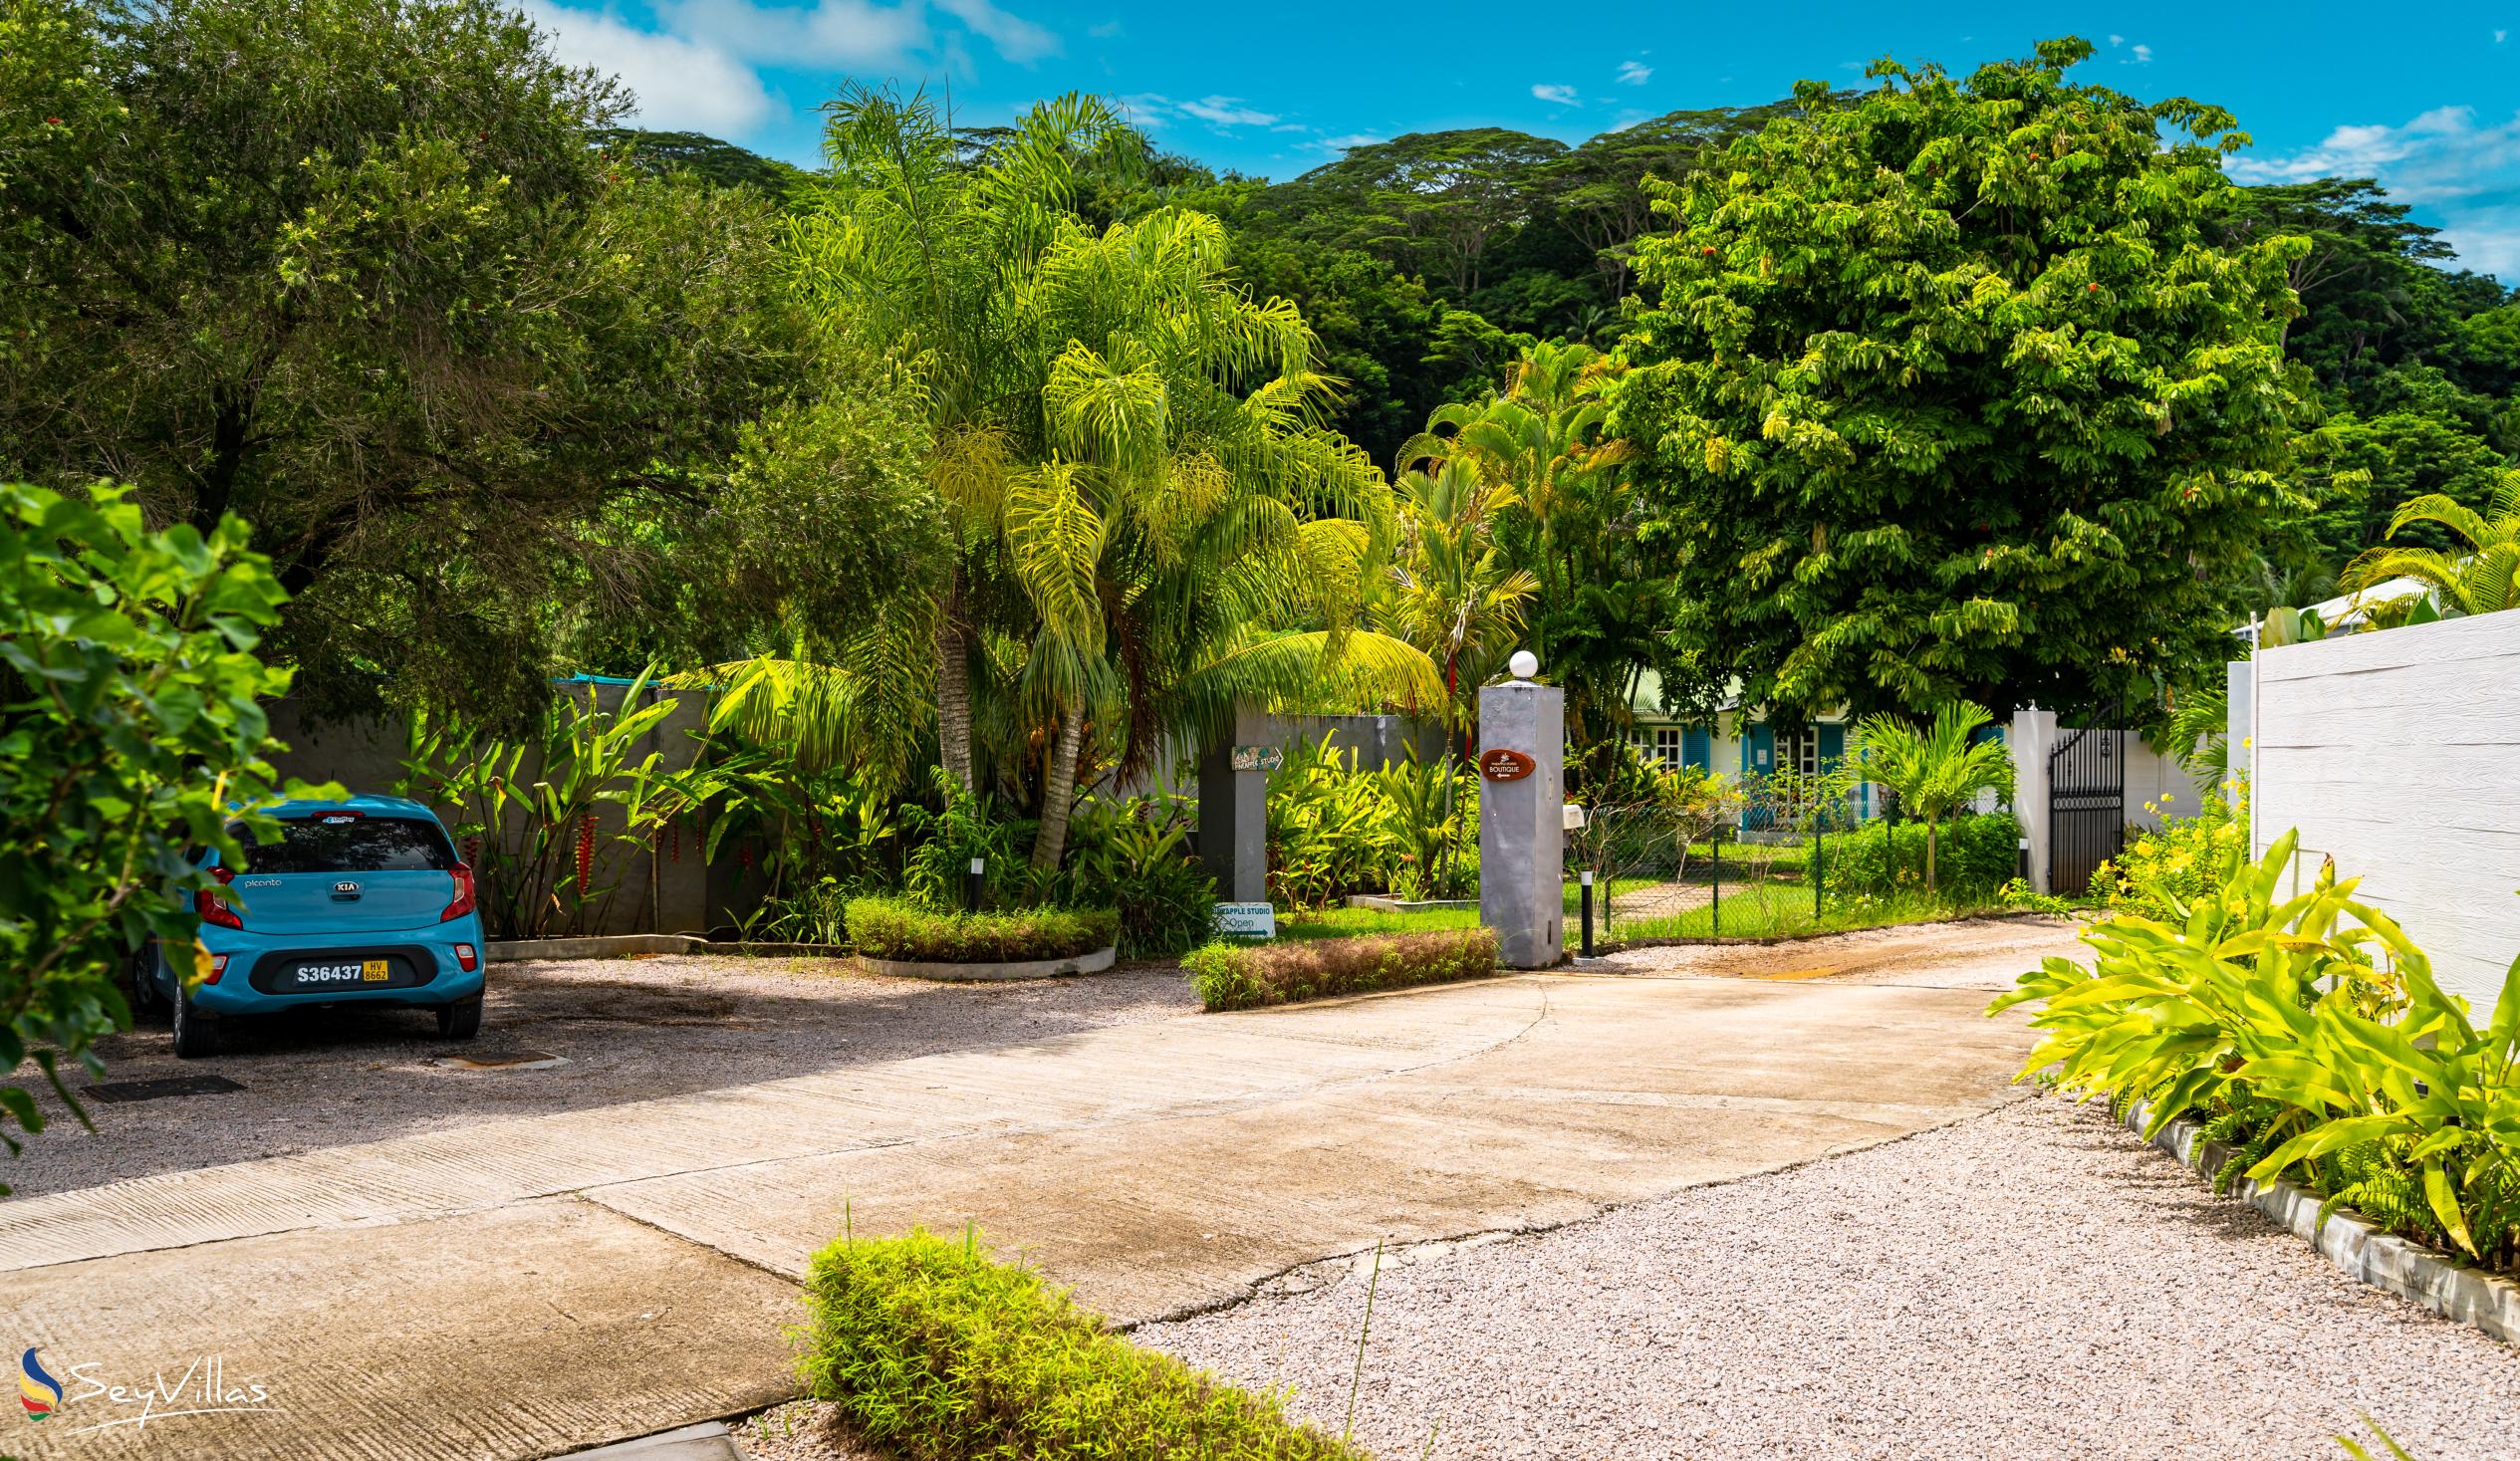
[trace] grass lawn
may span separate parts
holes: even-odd
[[[1817,918],[1808,884],[1772,883],[1726,884],[1720,903],[1668,915],[1615,919],[1605,930],[1597,925],[1597,938],[1604,941],[1648,938],[1769,937],[1833,932],[1960,917],[1985,910],[1983,906],[1915,895],[1838,900],[1825,905]]]
[[[1985,906],[1912,896],[1834,901],[1815,919],[1809,885],[1797,882],[1736,883],[1728,879],[1723,887],[1719,929],[1716,911],[1711,905],[1661,916],[1618,917],[1595,924],[1597,941],[1654,938],[1766,937],[1832,932],[1961,917],[1986,910]],[[1282,912],[1277,921],[1279,940],[1407,933],[1478,925],[1476,908],[1397,913],[1342,907],[1325,910]],[[1570,947],[1579,939],[1580,890],[1571,883],[1566,889],[1565,906]],[[1647,885],[1640,879],[1621,879],[1614,889],[1615,895]]]

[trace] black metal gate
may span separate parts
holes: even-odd
[[[2113,727],[2120,717],[2114,710],[2094,717],[2094,723],[2065,734],[2048,756],[2049,818],[2049,889],[2057,895],[2080,896],[2086,892],[2096,867],[2122,852],[2125,827],[2125,760],[2122,731]]]

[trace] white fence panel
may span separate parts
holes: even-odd
[[[2295,884],[2307,887],[2324,856],[2334,856],[2341,875],[2361,877],[2361,896],[2398,920],[2430,955],[2441,983],[2487,1011],[2520,944],[2520,613],[2508,611],[2261,650],[2255,662],[2256,702],[2251,717],[2252,837],[2259,852],[2289,828],[2300,831],[2302,852],[2294,867]]]

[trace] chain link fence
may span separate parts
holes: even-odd
[[[1858,818],[1844,778],[1782,773],[1761,778],[1667,778],[1652,797],[1585,809],[1585,826],[1568,831],[1565,843],[1569,906],[1580,920],[1585,876],[1590,874],[1595,943],[1650,938],[1764,936],[1813,931],[1830,921],[1825,869],[1829,838],[1855,828]],[[1579,941],[1581,924],[1571,918],[1570,944]]]

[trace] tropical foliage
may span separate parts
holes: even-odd
[[[1888,789],[1901,813],[1925,823],[1923,880],[1928,892],[1937,887],[1936,845],[1939,823],[1986,792],[2009,797],[2015,782],[2010,752],[2000,739],[1979,737],[1993,718],[1985,708],[1969,702],[1950,702],[1935,712],[1929,724],[1921,728],[1898,716],[1885,713],[1867,717],[1857,728],[1852,758],[1859,776]]]
[[[2287,832],[2254,863],[2241,842],[2219,842],[2212,888],[2191,900],[2156,882],[2150,891],[2168,918],[2122,914],[2087,930],[2093,967],[2053,957],[1989,1010],[2039,1002],[2031,1022],[2044,1036],[2024,1067],[2068,1094],[2106,1097],[2121,1111],[2145,1102],[2147,1135],[2183,1114],[2203,1118],[2208,1136],[2238,1151],[2219,1180],[2292,1178],[2387,1225],[2507,1270],[2520,1252],[2520,961],[2515,961],[2489,1017],[2480,1025],[2465,1000],[2440,989],[2425,955],[2388,915],[2354,897],[2356,882],[2324,862],[2309,887],[2293,891],[2298,837]]]
[[[267,757],[274,751],[263,701],[287,688],[288,672],[263,663],[257,646],[285,600],[266,559],[248,550],[243,523],[224,515],[206,535],[183,523],[151,533],[128,492],[102,488],[84,500],[14,483],[0,488],[0,802],[9,855],[0,858],[0,1137],[14,1155],[20,1144],[5,1123],[32,1134],[45,1124],[33,1096],[14,1080],[30,1059],[57,1097],[84,1120],[84,1111],[61,1079],[64,1060],[101,1072],[93,1042],[131,1021],[118,978],[134,957],[153,958],[161,945],[169,965],[193,978],[207,971],[192,906],[219,888],[192,850],[213,849],[229,866],[243,861],[242,839],[279,831],[264,811],[279,795],[338,790],[279,786]]]
[[[2472,614],[2520,607],[2520,472],[2500,471],[2483,513],[2446,495],[2433,494],[2410,499],[2399,506],[2389,525],[2390,544],[2372,548],[2349,565],[2343,583],[2348,590],[2366,589],[2398,578],[2413,579],[2428,590],[2433,605],[2439,611]],[[2416,524],[2431,524],[2453,536],[2457,546],[2446,550],[2394,542]]]

